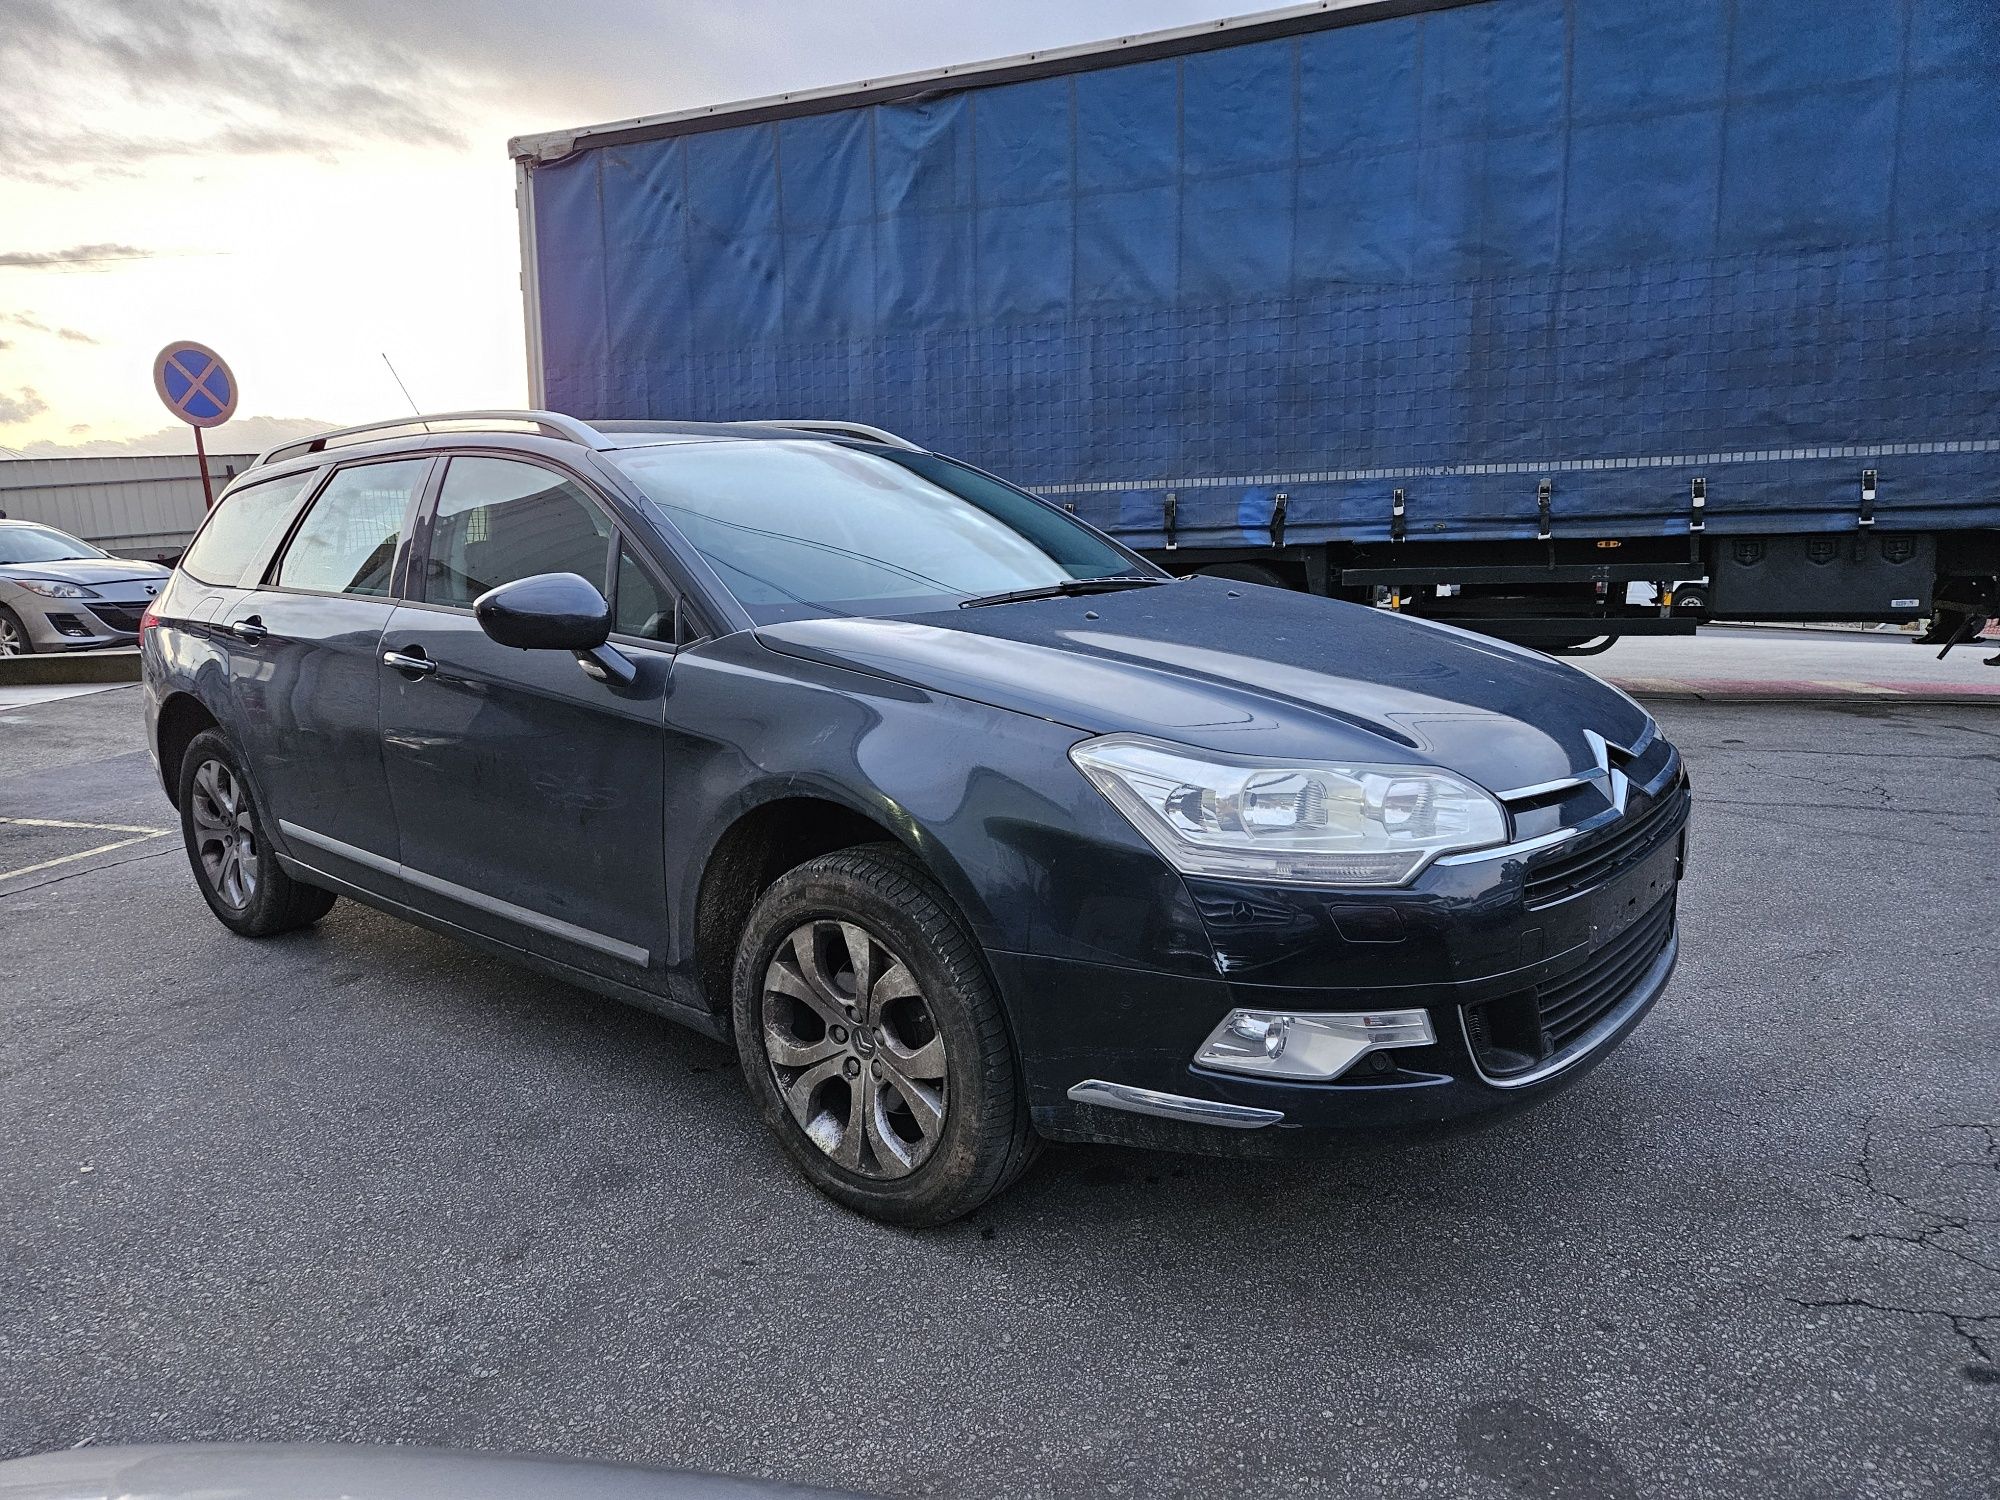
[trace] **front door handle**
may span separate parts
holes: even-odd
[[[420,648],[413,647],[409,653],[395,650],[384,651],[382,658],[383,663],[399,671],[413,674],[419,677],[427,677],[437,672],[437,664],[426,656]]]
[[[245,643],[254,644],[266,638],[270,631],[262,624],[260,616],[254,615],[232,623],[229,628],[232,634]]]

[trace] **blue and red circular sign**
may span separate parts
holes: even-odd
[[[198,428],[214,427],[227,421],[237,409],[238,389],[232,372],[217,353],[201,344],[190,341],[177,341],[161,350],[154,364],[155,387],[161,399],[178,419]]]

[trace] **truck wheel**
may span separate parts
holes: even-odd
[[[1208,577],[1285,589],[1291,589],[1295,586],[1278,570],[1264,565],[1252,563],[1219,563],[1198,568],[1194,576]]]
[[[1579,637],[1533,643],[1547,655],[1591,656],[1603,653],[1611,648],[1618,638],[1615,634],[1596,637]]]
[[[307,926],[325,916],[336,900],[334,893],[292,879],[278,866],[233,748],[219,731],[209,730],[195,737],[184,754],[179,773],[179,805],[188,857],[202,895],[220,922],[241,936],[261,938]]]
[[[741,937],[733,974],[733,1021],[739,1057],[756,1108],[805,1178],[828,1197],[859,1212],[895,1225],[934,1226],[966,1214],[1006,1187],[1030,1163],[1037,1148],[1004,1018],[976,946],[947,899],[912,857],[895,845],[869,845],[824,855],[785,874],[760,897]]]

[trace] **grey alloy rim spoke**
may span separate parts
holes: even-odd
[[[829,1035],[812,1042],[800,1041],[782,1026],[767,1020],[764,1030],[766,1052],[772,1063],[781,1068],[808,1068],[843,1054],[844,1048]]]
[[[855,1175],[880,1179],[900,1178],[922,1167],[940,1141],[948,1113],[948,1056],[918,979],[906,964],[868,929],[851,920],[822,918],[797,926],[778,946],[764,977],[761,1029],[767,1063],[792,1120],[828,1159]]]
[[[854,923],[840,922],[835,925],[846,951],[850,965],[851,981],[848,990],[863,1020],[872,1021],[874,1017],[871,993],[876,973],[875,945],[865,931]]]
[[[829,1025],[844,1024],[847,1019],[845,1004],[819,958],[813,926],[806,926],[796,931],[767,971],[766,992],[775,990],[811,1008]]]
[[[886,1069],[888,1086],[899,1098],[926,1146],[935,1140],[943,1126],[944,1112],[941,1093],[907,1078],[898,1076],[893,1070]]]
[[[231,907],[244,908],[254,899],[259,877],[259,862],[248,802],[239,779],[221,761],[205,761],[196,773],[191,812],[196,831],[197,854],[212,889]]]

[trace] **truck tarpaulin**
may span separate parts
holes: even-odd
[[[2000,523],[2000,10],[1988,0],[1492,0],[1449,6],[1353,5],[1135,56],[1115,48],[876,94],[862,92],[580,137],[566,157],[527,162],[544,401],[583,416],[722,419],[814,414],[876,423],[1019,480],[1141,546],[1161,545],[1169,495],[1182,545],[1265,541],[1280,492],[1293,541],[1381,541],[1401,489],[1409,535],[1466,539],[1685,533],[1698,480],[1710,532],[1850,531],[1864,505],[1884,528],[1939,530]]]

